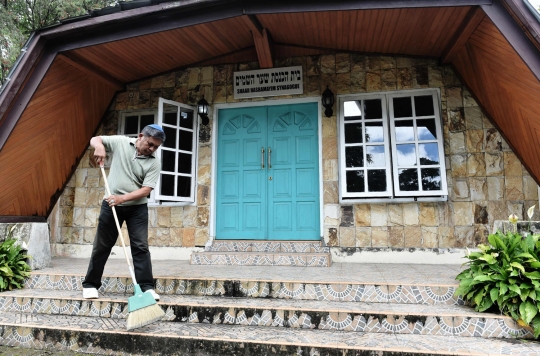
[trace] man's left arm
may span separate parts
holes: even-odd
[[[114,206],[119,205],[128,201],[136,200],[140,199],[149,195],[153,189],[152,187],[144,186],[139,189],[129,193],[122,195],[111,195],[104,199],[108,202],[109,206]]]

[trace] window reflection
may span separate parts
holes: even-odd
[[[373,99],[369,100],[364,100],[364,114],[365,120],[380,119],[382,118],[382,110],[381,99]]]
[[[386,171],[384,170],[368,170],[368,191],[373,192],[383,192],[387,190],[386,179]]]
[[[416,116],[430,116],[434,115],[433,99],[431,95],[427,95],[429,96],[415,96],[414,98],[415,108],[415,112]]]
[[[396,145],[397,157],[397,162],[398,166],[417,166],[417,159],[416,152],[414,144],[403,144],[401,145]]]
[[[393,98],[394,117],[396,118],[407,117],[412,117],[412,110],[411,97],[402,97],[398,98]]]
[[[345,149],[346,163],[346,167],[364,167],[363,148],[362,146],[354,146],[350,147],[346,147]]]
[[[419,150],[419,157],[421,165],[435,165],[439,164],[439,158],[438,147],[437,143],[429,143],[425,144],[418,144]]]
[[[425,168],[421,169],[422,189],[427,191],[432,190],[441,190],[441,183],[440,168]]]
[[[407,169],[398,169],[399,182],[400,190],[403,191],[415,191],[419,190],[418,179],[418,174],[417,169],[413,168]]]
[[[395,133],[396,141],[399,142],[413,141],[415,140],[414,133],[414,127],[413,120],[396,120],[395,123]]]
[[[366,156],[367,166],[374,166],[379,167],[384,166],[386,165],[385,154],[384,146],[382,145],[376,145],[374,146],[366,146]]]
[[[361,119],[360,101],[348,101],[344,102],[344,112],[345,120]]]
[[[347,191],[350,192],[364,192],[365,190],[364,175],[364,171],[347,171],[346,173]]]
[[[346,124],[345,127],[345,143],[362,143],[362,123],[354,123],[350,124]]]
[[[383,122],[366,122],[365,125],[365,142],[384,142]]]
[[[126,116],[125,119],[125,126],[124,133],[125,135],[129,135],[138,134],[139,132],[138,125],[138,121],[139,117],[137,116]]]
[[[417,119],[418,140],[433,140],[437,138],[435,120],[433,119]]]

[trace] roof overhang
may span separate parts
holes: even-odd
[[[535,133],[540,111],[530,93],[540,92],[540,61],[538,35],[540,31],[538,21],[522,0],[459,0],[315,1],[307,2],[298,0],[270,1],[187,0],[174,2],[148,2],[148,6],[112,9],[110,14],[73,20],[37,32],[29,43],[23,56],[0,94],[0,164],[5,167],[0,174],[0,188],[4,203],[0,203],[0,220],[46,219],[84,152],[89,139],[95,132],[115,93],[129,83],[190,66],[255,61],[263,68],[272,66],[276,58],[338,52],[370,53],[432,57],[453,65],[467,85],[537,181],[540,177],[535,158],[540,152],[522,142],[523,133],[534,143],[540,143]],[[503,75],[496,77],[484,68],[493,64],[503,65],[517,74],[507,78]],[[530,95],[520,98],[510,92],[522,90],[523,83],[527,83]],[[508,115],[519,118],[520,125],[508,125]]]

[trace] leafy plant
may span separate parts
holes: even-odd
[[[0,245],[0,291],[9,290],[16,288],[21,288],[24,281],[30,274],[30,268],[26,261],[28,257],[23,251],[22,247],[18,244],[16,240],[12,238],[13,230],[15,226],[13,226],[8,232],[6,240]]]
[[[498,308],[500,312],[513,318],[522,326],[528,328],[533,331],[536,339],[540,334],[540,246],[539,235],[533,235],[529,233],[524,237],[519,234],[515,228],[518,219],[511,215],[509,219],[514,226],[514,230],[505,234],[499,232],[489,235],[487,245],[482,244],[478,245],[480,252],[467,253],[469,267],[460,273],[456,278],[461,282],[455,294],[460,295],[480,312],[490,309]],[[528,212],[530,220],[533,213],[531,207]]]

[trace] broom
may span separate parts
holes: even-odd
[[[134,296],[128,298],[128,316],[126,325],[128,330],[138,328],[162,319],[165,314],[161,307],[156,302],[150,293],[143,293],[139,285],[137,284],[134,272],[130,262],[117,216],[116,211],[114,206],[111,206],[125,256],[134,286]],[[105,185],[108,195],[111,195],[107,179],[103,165],[100,165],[101,171],[104,179]]]

